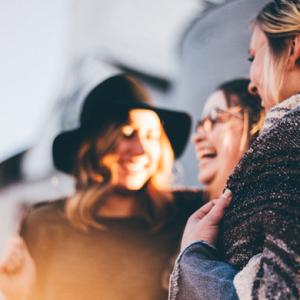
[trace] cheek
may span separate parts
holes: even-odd
[[[230,161],[230,162],[234,161],[239,160],[239,159],[241,155],[241,149],[240,145],[242,139],[243,129],[241,124],[234,124],[226,126],[228,128],[224,128],[222,136],[219,139],[220,142],[218,146],[218,150],[220,154],[220,158],[225,161]]]
[[[258,89],[259,87],[262,83],[263,70],[260,68],[260,64],[259,59],[256,59],[252,64],[250,68],[250,78],[252,82],[253,83],[255,84]]]
[[[157,166],[161,156],[162,152],[162,151],[161,147],[159,143],[156,144],[152,145],[151,146],[149,151],[149,155],[151,158],[152,164],[156,166]]]
[[[220,124],[216,124],[215,126],[208,136],[208,138],[213,146],[218,150],[218,152],[223,150],[227,147],[228,141],[231,135],[231,132],[228,132],[228,128],[227,124],[223,124],[219,123]]]
[[[113,152],[121,159],[122,159],[126,160],[128,155],[129,155],[130,151],[129,152],[130,147],[130,143],[125,141],[120,141],[122,142],[117,142],[116,144]]]

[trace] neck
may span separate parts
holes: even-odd
[[[98,215],[104,217],[114,217],[118,218],[127,217],[131,217],[137,215],[137,207],[139,200],[139,195],[135,192],[116,189],[111,194],[107,195],[105,201],[101,206],[98,211]]]
[[[280,94],[280,102],[281,102],[299,93],[300,93],[300,69],[297,69],[290,73],[287,77],[283,82],[282,86],[284,86],[284,88],[282,92]]]
[[[217,185],[211,184],[213,185],[207,186],[207,188],[205,190],[206,194],[207,193],[209,200],[211,200],[218,199],[221,195],[223,191],[223,188],[221,187],[225,186],[225,182],[223,185]]]

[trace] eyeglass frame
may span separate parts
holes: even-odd
[[[227,110],[223,110],[219,108],[214,108],[216,109],[211,110],[207,116],[197,121],[196,124],[195,129],[196,133],[199,132],[200,128],[202,128],[206,133],[211,132],[215,125],[215,124],[219,123],[223,123],[228,122],[230,118],[235,117],[241,120],[243,120],[243,118],[245,110],[240,106],[235,106]],[[218,120],[218,113],[221,113],[219,112],[227,114],[227,116],[226,120]]]

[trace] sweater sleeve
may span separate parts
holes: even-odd
[[[254,279],[252,287],[252,295],[253,299],[300,299],[300,258],[299,229],[299,221],[298,219],[298,224],[294,224],[298,229],[294,228],[289,228],[289,230],[282,234],[274,234],[273,232],[267,231],[261,258],[259,263],[258,270]],[[280,218],[277,218],[278,222],[276,227],[284,226],[284,222],[280,223]],[[295,243],[290,243],[290,238],[299,241]]]
[[[233,278],[237,271],[236,269],[229,264],[220,260],[218,257],[217,249],[202,241],[198,241],[189,246],[178,256],[172,273],[170,278],[169,293],[169,300],[182,300],[187,299],[196,300],[233,300],[238,299],[233,283]]]
[[[251,258],[247,265],[234,277],[234,285],[238,295],[244,300],[257,299],[300,299],[299,287],[300,281],[299,262],[300,264],[299,255],[289,247],[283,240],[274,238],[272,235],[268,235],[266,239],[265,246],[263,252]]]

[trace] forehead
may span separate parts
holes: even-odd
[[[252,34],[250,43],[250,47],[249,51],[253,50],[257,50],[263,47],[267,44],[267,39],[265,35],[261,29],[257,26],[255,26]]]
[[[145,109],[133,109],[129,111],[129,124],[134,126],[138,128],[149,129],[159,129],[160,127],[160,120],[158,116],[154,111]]]
[[[206,117],[211,111],[218,108],[219,109],[226,110],[228,107],[224,93],[220,90],[213,92],[208,98],[205,103],[204,108],[202,113],[202,117]]]

